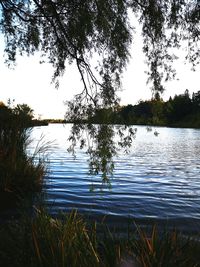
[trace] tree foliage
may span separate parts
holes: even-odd
[[[110,111],[110,109],[102,109],[96,112],[96,114],[93,118],[93,123],[121,124],[126,125],[150,125],[180,127],[193,127],[200,128],[200,91],[193,93],[191,98],[188,90],[185,90],[184,94],[176,95],[172,98],[170,97],[168,101],[163,101],[162,98],[158,99],[154,98],[150,100],[142,101],[135,105],[119,106],[117,110],[113,112]],[[107,118],[107,121],[104,119]]]
[[[175,76],[175,71],[172,67],[172,63],[176,56],[173,52],[183,44],[187,44],[186,59],[195,67],[199,62],[200,51],[198,46],[200,35],[199,23],[200,19],[200,5],[198,0],[168,0],[164,1],[158,0],[0,0],[0,7],[1,17],[0,28],[5,40],[5,50],[8,64],[15,62],[17,53],[22,54],[33,54],[37,51],[41,52],[42,57],[53,65],[54,71],[53,79],[57,87],[59,82],[58,77],[64,73],[66,62],[76,64],[83,84],[83,90],[80,94],[75,96],[74,100],[67,103],[69,108],[67,119],[78,121],[92,117],[97,109],[110,107],[114,109],[118,102],[116,92],[120,87],[120,76],[129,59],[129,51],[131,42],[134,37],[134,28],[129,25],[129,13],[133,13],[142,27],[143,48],[149,68],[148,75],[155,94],[164,90],[163,81],[171,79]],[[91,63],[92,57],[96,54],[98,59],[95,68]]]
[[[17,52],[22,53],[32,54],[36,51],[40,50],[43,56],[47,57],[49,61],[55,67],[54,78],[55,79],[64,73],[66,61],[70,62],[75,62],[80,73],[84,86],[83,93],[88,100],[94,104],[109,105],[115,103],[115,91],[120,81],[120,75],[129,57],[129,49],[131,41],[133,37],[133,32],[130,26],[128,12],[133,12],[142,27],[142,34],[144,42],[143,49],[146,56],[149,67],[149,79],[153,81],[153,86],[154,90],[163,91],[162,79],[168,79],[175,74],[171,67],[171,63],[175,57],[171,51],[174,47],[179,48],[182,41],[187,40],[187,45],[186,58],[195,66],[199,61],[199,52],[198,45],[200,29],[199,27],[200,11],[199,1],[173,0],[162,1],[158,0],[71,0],[0,0],[1,19],[1,32],[4,34],[6,46],[5,50],[8,62],[15,61]],[[90,59],[95,52],[99,54],[101,58],[101,63],[98,67],[99,81],[97,79],[90,64]],[[100,87],[98,91],[96,87]]]

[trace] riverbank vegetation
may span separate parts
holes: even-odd
[[[60,214],[59,218],[54,218],[42,209],[35,208],[32,214],[26,210],[23,211],[23,205],[20,204],[19,200],[24,202],[26,198],[42,190],[44,173],[46,168],[42,158],[28,155],[27,150],[30,140],[30,128],[32,117],[32,110],[25,105],[17,106],[12,108],[1,103],[0,108],[0,196],[1,203],[0,211],[8,209],[21,209],[20,216],[16,219],[9,220],[4,218],[0,224],[0,261],[2,266],[23,267],[36,267],[40,266],[45,267],[91,267],[123,267],[127,266],[140,267],[150,267],[154,266],[169,267],[198,267],[200,261],[199,254],[200,248],[199,241],[182,235],[177,231],[161,232],[155,225],[150,231],[146,229],[142,229],[133,222],[131,227],[127,225],[127,233],[123,234],[116,230],[111,230],[103,223],[97,223],[89,221],[79,215],[74,211],[68,214]]]
[[[44,210],[36,210],[35,216],[32,218],[25,217],[18,221],[0,225],[0,234],[1,238],[0,247],[0,252],[1,266],[14,267],[116,267],[160,267],[196,267],[200,266],[200,260],[199,251],[200,247],[199,242],[182,236],[176,231],[158,233],[158,229],[155,225],[148,234],[140,228],[132,224],[132,230],[130,227],[125,235],[120,237],[116,231],[111,232],[104,224],[87,224],[85,219],[83,218],[74,211],[66,215],[62,215],[60,219],[51,218]],[[102,233],[97,233],[100,228]]]
[[[20,209],[18,218],[10,220],[4,218],[0,223],[0,262],[1,266],[14,267],[83,267],[150,267],[154,266],[167,267],[198,267],[200,261],[199,254],[200,248],[199,241],[188,237],[183,236],[176,231],[162,232],[155,226],[150,230],[142,229],[133,222],[131,226],[127,226],[127,233],[123,234],[114,229],[110,229],[103,223],[97,223],[87,220],[79,215],[74,211],[68,214],[60,214],[59,218],[54,218],[41,208],[34,207],[34,212],[30,213],[23,209],[23,205],[20,206],[19,199],[25,201],[26,197],[41,191],[43,184],[43,179],[45,172],[45,167],[43,159],[39,157],[38,159],[27,154],[27,146],[30,140],[30,133],[29,122],[32,118],[32,112],[23,114],[21,106],[11,108],[1,103],[0,110],[0,182],[0,189],[1,207],[0,211],[11,208]]]
[[[145,125],[167,126],[174,127],[189,127],[200,128],[200,91],[192,94],[191,98],[187,89],[184,94],[176,95],[172,98],[171,96],[168,101],[163,101],[159,94],[154,98],[150,100],[142,101],[135,105],[118,106],[114,109],[101,109],[97,110],[95,115],[90,119],[95,123],[112,123],[110,124]]]
[[[18,105],[12,108],[1,103],[0,106],[0,204],[1,202],[0,208],[4,209],[9,206],[10,207],[16,206],[19,198],[27,196],[34,192],[37,192],[41,190],[43,182],[43,177],[45,173],[46,169],[44,162],[44,158],[38,154],[28,155],[27,149],[30,142],[30,137],[31,129],[30,127],[33,115],[33,111],[26,105]]]

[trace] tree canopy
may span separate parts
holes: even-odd
[[[200,36],[200,30],[199,26],[200,16],[200,5],[198,0],[168,0],[164,1],[156,0],[38,0],[1,0],[0,5],[1,17],[0,28],[5,38],[7,61],[9,63],[15,61],[17,52],[22,53],[32,54],[39,50],[45,56],[55,69],[54,75],[53,79],[58,83],[57,77],[64,73],[66,62],[75,62],[80,73],[83,84],[83,91],[77,100],[81,100],[85,99],[93,105],[101,105],[108,106],[116,103],[115,91],[120,85],[120,75],[129,58],[129,49],[133,36],[133,28],[130,27],[129,20],[129,13],[132,12],[142,26],[143,46],[143,50],[146,56],[149,67],[149,78],[153,83],[153,89],[156,91],[163,91],[163,87],[162,83],[163,79],[169,79],[174,76],[174,71],[171,66],[171,62],[177,57],[172,52],[174,47],[179,48],[182,42],[187,41],[187,46],[186,57],[194,66],[199,62],[199,52],[198,44]],[[90,63],[90,61],[94,53],[99,54],[101,60],[97,66],[99,75],[95,75]]]
[[[42,58],[49,61],[54,67],[54,74],[53,79],[58,87],[59,77],[65,70],[65,64],[75,62],[77,66],[83,85],[83,91],[75,97],[74,101],[69,101],[67,119],[77,121],[93,116],[98,108],[114,108],[118,102],[116,92],[120,85],[120,76],[129,59],[131,42],[134,38],[134,27],[130,27],[129,14],[133,13],[141,25],[143,42],[143,51],[146,56],[149,71],[148,76],[155,94],[164,90],[163,81],[171,79],[175,76],[175,71],[172,67],[172,63],[176,56],[175,52],[182,44],[186,44],[186,59],[195,67],[199,62],[200,50],[198,46],[200,37],[200,5],[198,0],[83,0],[0,0],[0,11],[1,15],[0,28],[5,40],[5,51],[8,64],[15,62],[17,54],[33,54],[37,51],[41,52]],[[90,64],[94,54],[98,55],[97,65]]]

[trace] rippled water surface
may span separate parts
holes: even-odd
[[[119,224],[124,222],[128,218],[134,218],[134,220],[143,224],[147,224],[153,221],[164,222],[170,225],[175,225],[184,230],[195,231],[200,229],[200,130],[194,129],[185,129],[157,127],[158,136],[153,135],[155,128],[150,132],[146,131],[146,127],[138,126],[137,134],[129,154],[120,153],[115,159],[115,168],[114,175],[111,182],[112,186],[111,189],[105,188],[91,192],[90,188],[92,184],[97,188],[101,185],[101,181],[100,177],[92,177],[88,175],[88,168],[87,155],[84,151],[78,150],[76,160],[67,152],[68,143],[67,142],[71,125],[65,125],[56,124],[45,127],[36,127],[33,131],[33,138],[38,140],[42,133],[45,135],[45,139],[50,141],[55,140],[56,147],[51,148],[49,168],[50,172],[46,178],[47,205],[48,205],[51,213],[55,215],[59,211],[68,211],[73,208],[77,209],[82,213],[86,214],[94,218],[100,218],[105,215],[108,215],[108,220]]]

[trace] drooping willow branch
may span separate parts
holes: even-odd
[[[178,49],[187,41],[188,48],[186,58],[194,67],[199,64],[200,54],[199,44],[200,38],[200,4],[198,0],[168,0],[164,1],[156,0],[67,0],[0,0],[0,10],[1,16],[0,29],[5,38],[5,51],[7,55],[7,63],[15,62],[17,53],[24,54],[33,54],[39,50],[46,60],[52,64],[54,68],[53,80],[56,86],[59,84],[59,77],[65,73],[65,64],[75,62],[83,85],[83,90],[72,101],[68,101],[68,111],[66,115],[69,120],[76,123],[74,134],[79,132],[76,127],[80,127],[83,121],[94,138],[94,143],[99,144],[98,138],[107,129],[107,137],[112,136],[105,117],[102,122],[104,126],[95,128],[99,133],[94,133],[94,129],[90,123],[95,113],[100,108],[114,109],[120,103],[116,92],[120,87],[121,76],[130,56],[130,45],[134,36],[129,20],[129,11],[134,14],[141,27],[141,34],[143,41],[143,51],[147,60],[149,81],[152,89],[155,94],[164,90],[163,82],[173,78],[175,74],[172,64],[176,57],[170,50]],[[97,54],[100,59],[94,67],[91,63],[91,58]],[[98,154],[91,153],[95,158]]]

